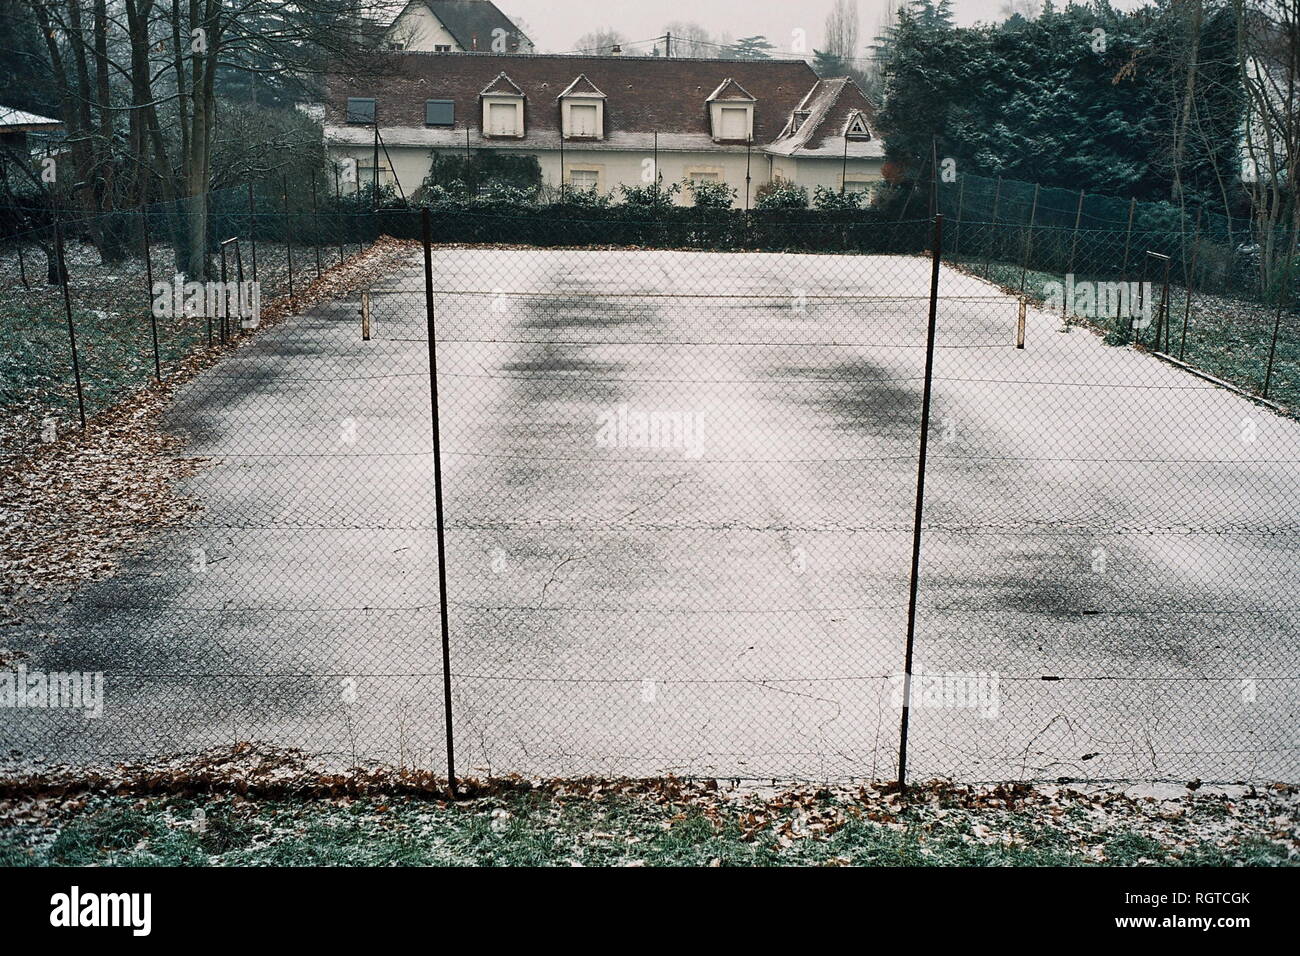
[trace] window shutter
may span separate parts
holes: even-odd
[[[742,140],[746,138],[747,132],[747,111],[739,108],[722,108],[722,134],[720,138],[730,140]]]
[[[570,108],[570,121],[571,127],[570,136],[593,137],[598,135],[597,125],[598,109],[596,105],[580,104],[573,104]]]
[[[426,112],[425,125],[430,126],[454,126],[454,102],[450,100],[426,100]]]
[[[516,125],[516,106],[512,103],[490,103],[489,108],[489,127],[492,135],[505,136],[519,135]]]
[[[346,121],[350,124],[371,124],[375,122],[376,110],[376,100],[372,98],[358,98],[348,97],[346,111]]]

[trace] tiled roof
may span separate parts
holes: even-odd
[[[803,121],[796,129],[792,123],[772,145],[769,152],[798,157],[818,157],[846,155],[845,133],[853,113],[862,113],[872,133],[871,139],[850,139],[847,143],[847,157],[852,158],[878,158],[884,155],[883,142],[874,127],[875,113],[874,107],[850,77],[821,80],[795,109]]]
[[[708,98],[709,102],[720,100],[736,100],[748,102],[755,99],[732,78],[728,77]]]
[[[691,143],[690,149],[711,146],[708,99],[730,80],[754,99],[754,144],[772,143],[781,133],[794,109],[819,82],[809,65],[799,60],[726,60],[644,57],[438,53],[383,53],[362,72],[329,77],[326,122],[332,141],[345,143],[365,134],[364,127],[346,127],[346,97],[375,97],[378,122],[390,145],[410,139],[422,145],[465,144],[467,123],[472,140],[477,142],[481,120],[480,94],[504,74],[524,94],[526,137],[515,141],[519,146],[552,147],[557,141],[560,119],[558,96],[583,76],[605,96],[605,143],[612,148],[640,148],[657,131],[662,143]],[[449,98],[455,102],[455,127],[435,130],[424,127],[424,100]],[[401,130],[410,136],[389,135],[388,130]]]
[[[491,51],[494,30],[500,29],[505,31],[508,50],[512,52],[519,50],[521,37],[531,45],[528,39],[510,19],[489,0],[425,0],[426,4],[447,30],[456,40],[464,51]]]
[[[520,96],[524,95],[523,90],[509,78],[507,74],[503,71],[480,92],[480,96],[493,95],[501,95]]]
[[[569,96],[580,96],[605,97],[604,93],[595,86],[585,74],[580,74],[565,90],[560,93],[558,98]]]

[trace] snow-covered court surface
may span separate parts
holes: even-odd
[[[461,772],[846,778],[895,776],[931,266],[927,258],[625,251],[436,249],[433,256],[455,743]],[[1300,780],[1300,424],[1164,362],[1029,309],[1024,349],[1016,349],[1017,301],[990,285],[944,267],[941,278],[915,651],[909,777]],[[190,438],[183,453],[210,461],[184,488],[204,506],[190,523],[158,537],[42,627],[57,643],[29,635],[40,667],[105,672],[104,716],[28,711],[13,718],[7,743],[25,756],[72,760],[195,750],[246,739],[299,747],[344,763],[376,759],[441,770],[444,756],[443,689],[423,263],[419,256],[372,291],[373,337],[362,341],[358,299],[332,302],[268,331],[181,391],[166,426]]]

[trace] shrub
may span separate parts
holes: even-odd
[[[518,206],[525,206],[532,205],[535,200],[536,190],[523,188],[511,183],[493,180],[480,185],[474,200],[481,203],[504,204]]]
[[[849,192],[841,192],[819,184],[815,189],[813,203],[818,210],[850,210],[863,208],[863,201],[866,197],[865,193]]]
[[[478,195],[482,188],[494,188],[498,185],[508,185],[534,194],[543,180],[539,161],[535,155],[516,155],[488,150],[474,150],[468,156],[461,150],[440,153],[433,151],[430,170],[422,185],[428,186],[439,185],[454,189],[454,184],[459,183],[473,195]]]
[[[435,185],[426,184],[419,187],[411,196],[412,205],[423,206],[436,206],[453,204],[464,200],[464,183],[457,184]]]
[[[796,185],[779,177],[773,179],[759,187],[755,193],[755,209],[800,209],[808,207],[808,195],[806,187]]]
[[[685,184],[693,199],[694,206],[702,208],[728,209],[732,207],[738,195],[737,190],[724,182],[705,180],[697,181],[687,180]]]
[[[664,188],[662,182],[644,186],[628,186],[624,184],[619,185],[623,203],[630,206],[661,209],[671,207],[675,196],[681,189],[681,183],[673,183]]]
[[[585,208],[606,208],[611,205],[613,197],[607,193],[602,193],[593,188],[583,189],[569,186],[561,193],[560,189],[553,188],[548,191],[556,203],[562,202],[567,205]]]

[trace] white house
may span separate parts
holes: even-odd
[[[48,152],[52,145],[61,140],[64,129],[63,121],[34,114],[13,108],[0,106],[0,152],[25,159],[31,155]]]
[[[329,77],[324,133],[329,156],[357,173],[349,178],[362,186],[374,180],[376,127],[383,145],[377,170],[381,184],[399,182],[407,195],[419,187],[431,169],[434,152],[494,149],[536,155],[546,183],[613,192],[619,184],[644,185],[659,176],[666,184],[686,179],[725,181],[737,191],[737,205],[751,204],[756,189],[775,177],[812,187],[865,191],[880,180],[885,149],[874,124],[875,109],[850,78],[820,79],[804,61],[692,59],[652,57],[389,53],[360,73]]]
[[[391,24],[384,37],[385,49],[424,52],[532,53],[534,49],[532,41],[490,0],[410,0],[391,18]]]

